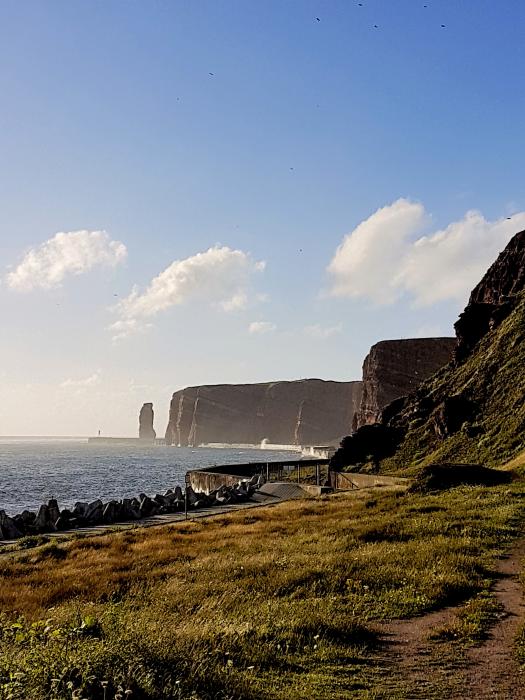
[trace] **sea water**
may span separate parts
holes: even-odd
[[[60,438],[0,438],[0,510],[5,510],[9,516],[26,509],[34,510],[51,498],[56,498],[61,508],[71,508],[76,501],[90,501],[100,498],[104,501],[136,496],[141,492],[153,496],[177,485],[183,486],[186,471],[213,465],[298,459],[297,453],[247,449],[180,448],[158,445],[88,444],[86,439]]]

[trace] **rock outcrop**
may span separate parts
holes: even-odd
[[[139,439],[154,440],[156,437],[156,433],[153,426],[154,418],[153,403],[144,403],[140,411],[139,418]]]
[[[372,347],[363,364],[363,391],[359,409],[355,415],[353,426],[354,430],[364,425],[376,423],[379,419],[382,410],[394,400],[411,393],[426,379],[451,360],[457,343],[456,339],[451,337],[390,340],[381,341]]]
[[[525,230],[515,235],[472,292],[467,306],[455,325],[458,342],[456,353],[457,362],[463,361],[486,333],[495,328],[511,313],[517,302],[517,296],[525,287]]]
[[[455,359],[421,384],[411,395],[397,399],[383,409],[377,427],[373,449],[366,452],[371,440],[362,428],[345,440],[333,459],[334,467],[339,468],[361,462],[372,462],[383,469],[416,469],[433,463],[442,464],[462,462],[487,466],[500,466],[525,450],[525,297],[525,232],[519,232],[510,242],[473,291],[468,304],[455,326],[458,339]]]
[[[336,444],[351,428],[353,416],[359,405],[361,397],[361,382],[341,382],[306,379],[305,380],[241,385],[208,385],[191,387],[175,392],[171,401],[169,421],[166,432],[166,443],[184,446],[194,446],[210,443],[237,444],[260,444],[263,440],[273,444],[294,445],[309,445]]]

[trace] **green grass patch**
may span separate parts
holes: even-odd
[[[430,639],[436,641],[454,641],[469,646],[482,642],[486,637],[491,627],[497,620],[502,611],[502,607],[497,601],[494,595],[488,590],[484,590],[471,599],[462,607],[458,610],[451,623],[435,630],[430,634]]]
[[[374,697],[380,677],[373,672],[377,653],[373,621],[419,614],[450,604],[465,603],[465,613],[454,629],[458,639],[474,639],[489,621],[489,605],[485,593],[494,559],[519,532],[524,510],[524,483],[517,481],[502,488],[463,487],[432,495],[375,490],[295,502],[200,521],[46,544],[0,559],[0,700],[72,700],[74,692],[90,700],[107,700],[128,689],[128,698],[146,700],[175,698],[199,700],[298,700],[307,697],[330,700]]]

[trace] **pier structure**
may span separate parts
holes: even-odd
[[[154,445],[166,445],[166,442],[164,438],[146,438],[124,437],[108,437],[99,436],[95,437],[88,437],[88,444],[111,444],[115,445],[117,444],[141,446]]]

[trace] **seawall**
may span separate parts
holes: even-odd
[[[136,438],[114,437],[100,437],[88,437],[88,444],[120,444],[141,446],[150,445],[165,445],[166,443],[165,438]]]
[[[239,449],[262,450],[288,452],[301,452],[304,448],[298,445],[288,444],[276,444],[264,442],[258,444],[244,443],[204,443],[199,445],[200,448],[225,449]]]
[[[392,486],[406,487],[412,482],[408,478],[380,475],[330,471],[330,485],[335,490],[349,490],[373,487]]]
[[[222,486],[231,486],[238,483],[242,479],[249,479],[255,475],[262,474],[268,482],[274,477],[278,481],[288,471],[296,468],[328,465],[329,459],[299,459],[295,460],[259,462],[229,465],[222,465],[199,470],[188,471],[186,475],[186,484],[192,488],[195,492],[208,494]]]

